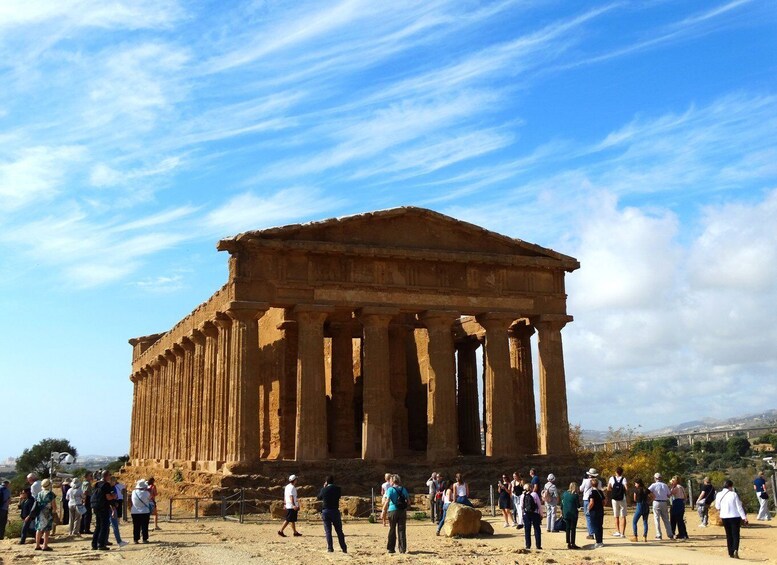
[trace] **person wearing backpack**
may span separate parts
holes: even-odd
[[[609,479],[607,490],[610,496],[613,512],[615,519],[615,527],[616,531],[613,534],[614,537],[625,537],[625,533],[627,512],[627,499],[626,495],[628,487],[627,481],[623,474],[624,470],[620,466],[616,468],[616,474]]]
[[[409,492],[402,486],[400,476],[395,474],[393,477],[393,483],[387,492],[387,496],[384,502],[383,512],[388,514],[389,522],[389,529],[387,547],[388,553],[394,554],[398,540],[399,552],[403,554],[407,552],[406,527]]]
[[[109,471],[104,471],[95,485],[90,500],[90,505],[95,516],[95,526],[93,534],[91,546],[93,550],[109,550],[108,541],[110,530],[110,525],[111,503],[116,497],[114,488],[110,481],[111,475]]]
[[[541,550],[542,548],[541,540],[542,502],[539,495],[529,482],[524,487],[524,493],[521,500],[521,504],[524,520],[524,525],[525,545],[526,549],[531,549],[531,542],[532,528],[534,533],[536,549]]]
[[[547,481],[542,491],[542,500],[545,505],[545,510],[547,521],[547,532],[554,532],[556,524],[556,510],[559,503],[559,495],[558,490],[555,484],[555,477],[552,473],[547,476]]]

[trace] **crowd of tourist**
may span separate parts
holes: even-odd
[[[613,537],[626,538],[628,503],[634,503],[630,542],[648,541],[648,516],[652,507],[656,540],[688,540],[685,513],[689,495],[676,475],[667,484],[660,473],[655,473],[649,486],[639,477],[630,484],[620,466],[607,480],[602,481],[596,468],[589,469],[579,484],[573,481],[563,491],[556,483],[556,477],[550,472],[543,485],[536,469],[530,469],[526,481],[518,471],[511,478],[505,473],[496,483],[497,504],[505,528],[524,529],[525,549],[542,549],[543,518],[546,533],[565,531],[567,549],[581,549],[576,543],[577,523],[581,509],[585,518],[587,539],[594,541],[593,548],[604,546],[603,520],[608,501],[615,519]],[[27,476],[27,485],[20,493],[18,508],[23,522],[20,545],[34,537],[36,550],[53,551],[48,542],[57,523],[67,524],[67,534],[75,538],[90,534],[92,550],[110,550],[109,534],[112,528],[118,547],[128,545],[120,536],[119,520],[123,518],[125,496],[129,496],[128,504],[133,524],[133,542],[148,543],[150,520],[154,515],[154,529],[158,529],[157,494],[154,478],[138,480],[130,492],[106,470],[62,482],[62,513],[60,517],[52,483],[49,479],[40,480],[32,473]],[[714,503],[725,530],[729,557],[738,558],[741,525],[747,524],[747,514],[731,480],[726,480],[718,492],[708,477],[704,477],[696,503],[700,528],[709,527],[709,510]],[[398,474],[386,473],[381,488],[381,522],[388,528],[387,553],[406,553],[408,549],[406,526],[411,497]],[[469,486],[460,473],[448,479],[435,471],[427,481],[429,514],[439,536],[444,526],[450,505],[456,503],[471,507]],[[342,492],[330,474],[316,498],[322,502],[322,518],[328,552],[334,552],[333,528],[342,552],[348,553],[339,506]],[[298,476],[291,474],[284,490],[285,519],[277,534],[284,538],[289,525],[294,537],[303,536],[296,527],[300,505],[297,489]],[[768,504],[771,492],[762,471],[752,483],[759,505],[758,520],[771,520]],[[0,540],[4,536],[10,498],[8,480],[0,483]]]
[[[51,479],[45,478],[40,481],[34,472],[26,475],[27,486],[20,491],[18,507],[22,524],[19,544],[24,545],[28,539],[34,539],[36,551],[54,551],[49,543],[51,535],[59,524],[66,528],[67,536],[77,538],[91,535],[91,549],[97,551],[109,551],[112,544],[109,540],[112,529],[116,545],[120,548],[129,544],[121,538],[120,520],[125,519],[125,494],[130,497],[127,504],[133,521],[133,539],[135,543],[148,543],[148,528],[151,514],[158,520],[155,504],[156,490],[153,478],[137,481],[134,488],[128,493],[125,485],[120,482],[108,471],[100,470],[94,473],[88,471],[83,478],[63,479],[61,486],[60,506]],[[0,539],[4,538],[10,497],[7,480],[0,489],[0,508],[5,508],[5,514],[0,513]]]

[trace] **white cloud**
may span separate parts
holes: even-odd
[[[325,196],[319,189],[304,187],[295,187],[281,190],[265,196],[257,196],[252,191],[235,196],[221,206],[206,215],[204,223],[221,237],[232,235],[246,231],[267,228],[278,224],[291,222],[309,218],[314,218],[335,208],[343,202],[338,198]]]
[[[68,172],[86,157],[86,148],[79,146],[35,146],[16,151],[9,161],[0,161],[0,210],[11,211],[36,203],[42,203],[54,196],[61,189]]]
[[[171,0],[113,0],[109,2],[102,0],[4,0],[0,5],[0,29],[33,24],[52,23],[63,26],[76,27],[124,28],[134,29],[164,27],[183,16],[179,3]]]

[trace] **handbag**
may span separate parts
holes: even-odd
[[[761,499],[768,500],[769,497],[767,492],[766,491],[762,491],[759,495]]]

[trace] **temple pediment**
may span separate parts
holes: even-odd
[[[402,207],[304,224],[297,224],[247,232],[219,241],[219,250],[230,250],[237,244],[252,243],[259,244],[272,241],[322,243],[369,246],[386,248],[532,257],[558,260],[564,269],[573,270],[579,266],[574,258],[540,246],[505,236],[431,210],[414,207]]]

